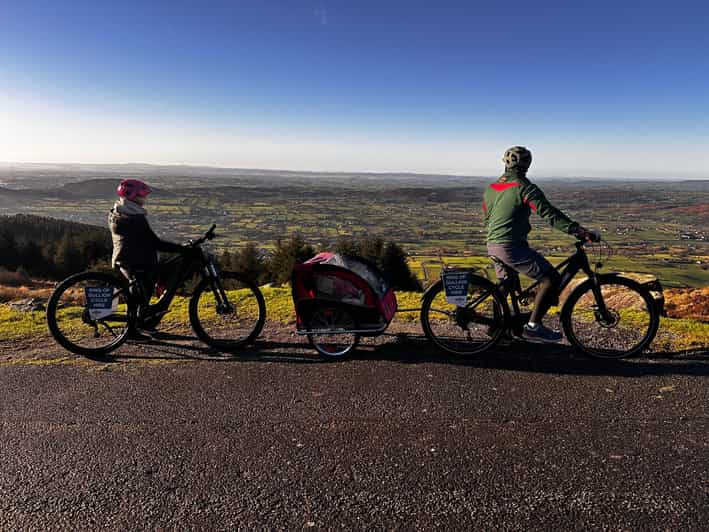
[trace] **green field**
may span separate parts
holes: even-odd
[[[279,180],[237,179],[214,182],[204,179],[199,188],[170,187],[168,179],[163,178],[164,187],[149,198],[150,222],[158,232],[169,238],[183,240],[198,236],[214,222],[221,238],[213,242],[218,250],[237,248],[252,241],[265,250],[272,249],[276,239],[298,233],[318,249],[329,249],[341,237],[377,236],[402,244],[410,254],[412,264],[418,275],[423,278],[422,264],[440,255],[448,262],[482,267],[487,264],[481,202],[486,180],[477,179],[403,184],[395,180],[329,180],[323,179]],[[656,274],[668,286],[702,287],[709,284],[709,182],[671,182],[548,180],[539,182],[549,199],[573,218],[588,227],[599,229],[614,253],[608,258],[606,248],[602,257],[605,270],[628,271]],[[62,194],[35,190],[7,198],[0,189],[0,214],[28,213],[104,225],[113,200],[114,180],[101,179],[70,189],[79,191],[76,200],[70,201]],[[544,221],[533,216],[533,229],[529,242],[555,263],[573,251],[573,239],[549,228]],[[596,261],[597,246],[589,252]]]

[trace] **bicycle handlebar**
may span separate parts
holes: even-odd
[[[588,231],[584,230],[582,234],[577,234],[575,235],[577,239],[577,244],[594,243],[601,242],[602,239],[600,233],[595,231]]]
[[[211,240],[218,236],[213,232],[216,228],[216,224],[213,224],[207,232],[203,236],[198,239],[193,241],[189,241],[188,245],[193,246],[191,247],[196,247],[202,244],[208,240]]]
[[[601,242],[602,238],[600,233],[595,231],[589,231],[590,236],[588,240],[591,242],[596,243]]]

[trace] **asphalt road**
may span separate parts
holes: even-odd
[[[628,529],[707,530],[709,509],[709,355],[701,352],[678,357],[607,364],[575,357],[564,351],[551,354],[512,349],[464,364],[414,342],[395,342],[364,351],[359,357],[341,364],[315,363],[301,350],[262,344],[260,354],[242,359],[213,358],[186,344],[168,343],[144,348],[124,347],[113,362],[99,363],[71,359],[7,360],[0,365],[0,529],[294,529],[309,528],[386,529]]]

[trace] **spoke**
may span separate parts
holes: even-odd
[[[454,310],[446,310],[438,308],[432,308],[431,307],[430,312],[435,312],[448,316],[454,316],[456,311]]]
[[[117,346],[127,333],[128,319],[128,306],[126,294],[121,280],[105,274],[97,273],[89,273],[75,276],[60,284],[49,300],[47,313],[51,332],[60,344],[69,350],[84,355],[104,354]],[[98,316],[96,320],[89,319],[90,313],[94,311],[104,313],[108,311],[110,315]],[[113,293],[112,297],[104,298],[100,297],[92,299],[89,293],[95,295],[103,292]]]
[[[498,327],[503,313],[502,308],[497,300],[497,292],[481,281],[471,279],[468,286],[467,303],[464,307],[458,307],[447,302],[442,285],[434,292],[429,293],[424,302],[422,317],[425,333],[440,347],[449,352],[457,354],[472,354],[482,351],[495,342],[500,333]]]
[[[201,338],[208,343],[213,342],[222,347],[236,346],[249,338],[262,326],[263,312],[256,290],[236,276],[229,274],[223,274],[220,280],[221,286],[207,284],[203,285],[203,289],[196,295],[195,306],[190,312],[191,320]]]
[[[654,321],[651,304],[646,301],[647,296],[632,286],[628,286],[621,281],[612,281],[601,284],[596,295],[591,288],[579,297],[575,302],[567,323],[569,340],[588,354],[605,357],[618,358],[642,348],[649,340],[656,325]]]
[[[99,323],[105,327],[110,333],[114,338],[117,338],[118,336],[115,332],[113,328],[104,321],[102,320],[101,320],[96,323]]]

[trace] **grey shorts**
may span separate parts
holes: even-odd
[[[493,256],[499,259],[512,269],[537,281],[542,280],[553,267],[544,257],[525,243],[505,244],[487,243],[488,255]],[[505,270],[495,262],[495,269],[498,279],[505,279]]]

